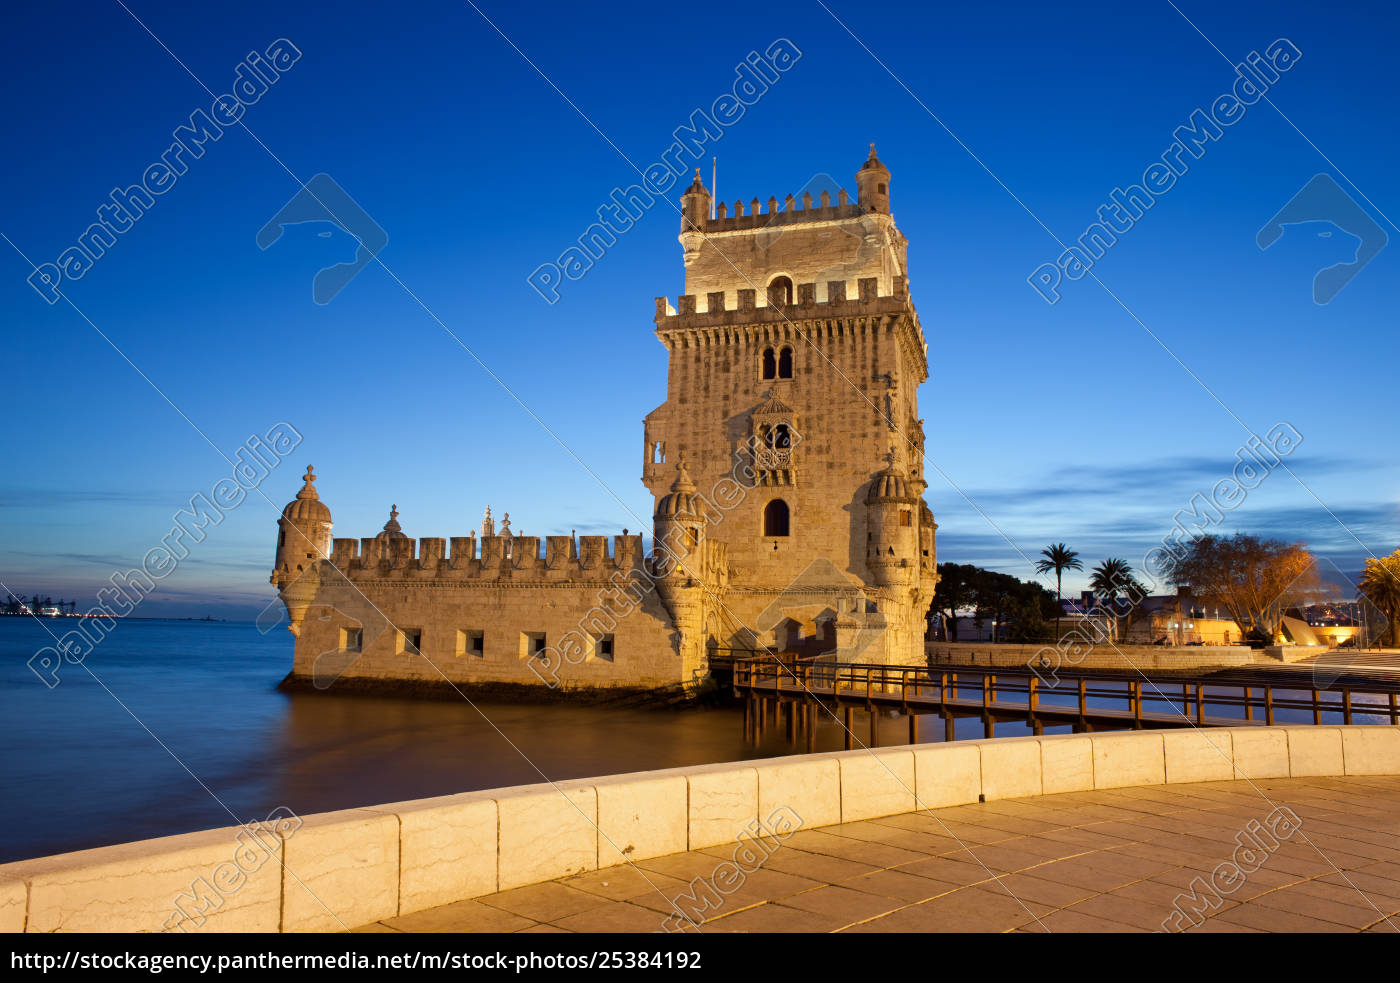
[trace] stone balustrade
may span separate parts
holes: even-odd
[[[691,767],[491,790],[302,817],[302,823],[258,824],[258,849],[244,826],[180,835],[0,865],[0,931],[333,931],[611,865],[728,843],[782,809],[807,828],[987,800],[1132,786],[1235,779],[1400,774],[1400,726],[1258,726],[1202,730],[1114,732],[968,741],[805,755]]]

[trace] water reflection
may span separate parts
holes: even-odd
[[[83,848],[234,824],[285,806],[303,814],[518,784],[800,753],[808,749],[805,733],[789,745],[784,724],[767,723],[757,747],[745,741],[742,706],[662,710],[417,700],[282,693],[275,688],[290,663],[291,639],[281,631],[263,637],[251,625],[123,621],[87,660],[106,688],[77,666],[63,666],[61,685],[49,691],[24,665],[31,654],[52,641],[44,626],[28,619],[0,618],[0,708],[8,725],[0,739],[0,794],[9,806],[0,817],[0,862]],[[895,710],[876,717],[881,747],[908,743],[908,720]],[[839,717],[818,713],[814,748],[837,751],[846,745]],[[970,716],[954,722],[957,740],[985,737],[982,720]],[[928,715],[919,722],[922,742],[943,740],[943,720]],[[851,730],[861,743],[870,740],[869,717],[857,709]],[[1024,722],[997,722],[996,737],[1031,734]],[[1311,711],[1277,711],[1277,723],[1310,723]],[[1353,707],[1357,723],[1381,722],[1363,711],[1373,698],[1357,695]],[[1075,694],[1042,689],[1041,702],[1075,702]],[[1340,722],[1340,706],[1323,714],[1324,723]],[[1045,733],[1067,733],[1069,726],[1045,726]],[[1172,710],[1165,699],[1148,709]]]

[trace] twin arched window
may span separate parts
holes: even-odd
[[[791,379],[793,375],[793,352],[791,347],[784,346],[780,349],[765,348],[762,355],[762,376],[763,380],[780,379]]]

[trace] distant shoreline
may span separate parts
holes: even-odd
[[[245,621],[208,617],[197,618],[193,617],[129,616],[85,613],[58,615],[12,614],[0,611],[0,618],[9,618],[48,621],[58,621],[74,619],[93,618],[110,619],[118,621],[174,621],[200,623],[251,624],[257,623],[250,619]]]

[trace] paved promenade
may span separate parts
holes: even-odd
[[[1124,932],[1170,930],[1245,932],[1394,932],[1400,929],[1400,776],[1272,779],[1147,786],[1002,800],[799,831],[778,840],[752,841],[640,861],[376,922],[359,931],[444,932],[651,932],[679,926],[699,932]]]

